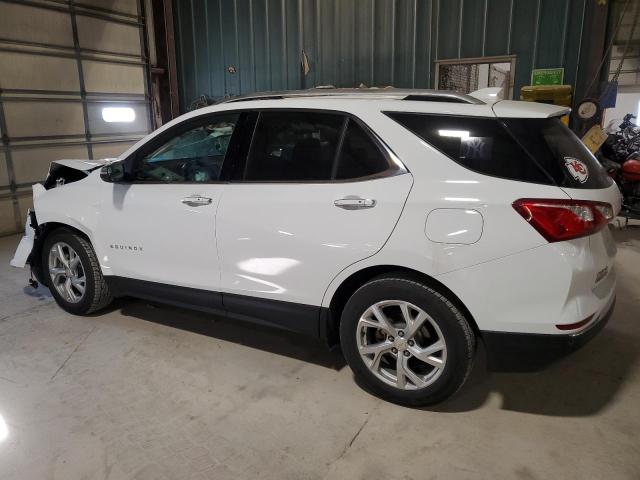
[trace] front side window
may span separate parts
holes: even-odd
[[[238,114],[215,115],[195,124],[191,128],[181,131],[141,159],[136,170],[135,179],[139,181],[186,182],[196,183],[218,181],[228,146],[239,116]]]
[[[392,165],[377,144],[361,125],[339,113],[333,113],[298,111],[262,111],[260,115],[254,134],[244,174],[244,181],[323,181],[359,179],[398,169],[397,165]]]

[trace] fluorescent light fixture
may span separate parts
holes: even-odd
[[[134,121],[136,117],[133,108],[129,107],[104,107],[102,110],[102,117],[105,122],[112,123],[116,122],[129,123]]]
[[[457,137],[462,139],[466,139],[470,137],[470,132],[468,131],[456,130],[438,130],[438,132],[440,136],[451,137]]]

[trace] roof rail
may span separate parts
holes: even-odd
[[[439,90],[417,89],[373,88],[329,88],[323,87],[304,90],[294,90],[258,93],[226,99],[218,103],[229,103],[245,101],[282,99],[289,98],[338,97],[394,99],[399,100],[423,101],[453,103],[484,104],[485,102],[472,96],[451,91]]]

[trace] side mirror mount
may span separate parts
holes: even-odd
[[[100,176],[103,181],[111,183],[115,183],[122,182],[125,178],[125,171],[124,167],[123,162],[113,162],[102,167],[100,172]]]

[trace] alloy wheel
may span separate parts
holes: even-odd
[[[437,380],[443,372],[447,358],[447,347],[441,330],[432,317],[422,309],[406,301],[394,300],[385,300],[370,306],[361,316],[357,325],[356,341],[360,355],[365,364],[374,375],[385,383],[402,390],[414,390],[427,387]]]
[[[48,261],[48,267],[52,285],[56,290],[67,302],[74,303],[80,302],[84,296],[86,285],[85,271],[78,253],[70,246],[66,243],[62,242],[57,242],[50,249]]]

